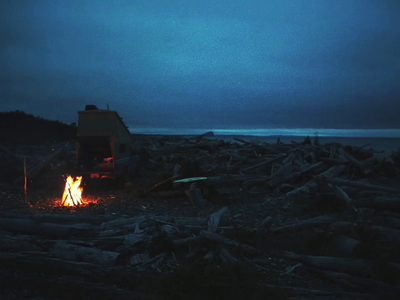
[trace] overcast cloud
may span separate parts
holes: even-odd
[[[180,128],[267,128],[271,127],[354,128],[400,128],[400,2],[395,0],[295,0],[258,1],[240,0],[232,1],[184,0],[180,1],[128,0],[105,1],[59,0],[2,0],[0,6],[0,111],[21,110],[50,119],[57,119],[68,123],[77,121],[77,111],[83,109],[86,104],[95,104],[102,109],[108,105],[119,112],[130,126]]]

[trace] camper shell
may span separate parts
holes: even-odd
[[[84,176],[94,179],[101,179],[106,178],[123,180],[132,172],[139,157],[132,154],[133,144],[133,138],[127,127],[117,112],[112,110],[102,110],[93,105],[86,105],[85,110],[78,112],[78,124],[76,150],[76,155],[79,173]]]

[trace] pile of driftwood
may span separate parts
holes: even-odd
[[[188,192],[202,186],[214,186],[222,191],[225,186],[253,192],[260,191],[267,192],[276,196],[284,196],[290,199],[302,197],[313,197],[321,193],[337,198],[342,210],[353,210],[356,201],[358,206],[375,208],[388,207],[395,209],[400,209],[400,204],[395,197],[400,194],[400,186],[397,180],[400,174],[400,151],[380,152],[362,147],[343,146],[339,144],[319,145],[318,140],[313,142],[309,138],[302,143],[282,144],[278,140],[278,144],[257,143],[235,138],[236,143],[228,142],[217,139],[206,139],[201,136],[196,138],[155,138],[147,146],[151,159],[146,168],[171,174],[170,177],[146,189],[145,193],[171,182],[176,182],[181,178],[189,177],[187,181],[193,184],[187,187],[186,194],[196,203],[200,205],[205,203],[202,195]],[[356,195],[358,199],[353,199],[351,195]],[[190,176],[195,177],[191,181]],[[361,197],[363,201],[357,201]]]
[[[201,257],[210,262],[235,264],[242,255],[255,256],[261,252],[252,246],[224,236],[223,232],[235,230],[232,226],[219,226],[221,217],[228,209],[224,207],[207,218],[177,217],[172,219],[146,215],[131,217],[121,217],[106,215],[35,213],[37,214],[0,213],[0,226],[2,235],[0,241],[1,274],[4,278],[1,283],[2,288],[11,288],[17,285],[29,290],[35,284],[34,290],[42,296],[50,296],[61,292],[71,296],[79,295],[84,291],[88,298],[98,296],[123,299],[140,296],[141,287],[136,284],[138,273],[146,271],[170,273],[186,262]],[[126,283],[120,277],[134,276],[128,280],[132,285],[125,287]],[[70,285],[74,285],[75,291],[68,291]],[[99,272],[108,274],[100,276]]]
[[[153,297],[166,298],[166,290],[177,289],[190,284],[195,295],[205,283],[198,276],[193,284],[188,278],[174,281],[169,276],[180,271],[182,267],[197,262],[222,268],[233,265],[246,266],[250,273],[260,274],[253,284],[241,288],[256,289],[285,291],[276,298],[293,296],[297,299],[315,297],[338,297],[352,299],[393,298],[400,293],[400,195],[400,154],[396,152],[380,152],[370,149],[332,144],[321,145],[316,141],[306,140],[302,143],[270,144],[239,139],[229,142],[211,137],[136,137],[148,154],[148,161],[143,161],[134,181],[128,183],[132,205],[141,201],[153,201],[154,207],[161,198],[182,198],[190,201],[201,213],[192,216],[176,207],[171,211],[156,214],[145,212],[127,215],[106,214],[34,213],[0,213],[2,275],[11,274],[1,283],[3,288],[22,285],[39,286],[51,296],[61,291],[74,296],[71,286],[91,297],[100,296],[126,298],[140,298],[153,291]],[[141,277],[145,273],[161,274],[156,280],[169,279],[167,287],[143,290]],[[207,284],[224,290],[239,291],[225,282],[219,286],[217,278],[212,278]],[[204,281],[212,272],[199,270],[197,264],[191,272],[202,274]],[[170,298],[184,298],[190,295],[174,293]],[[215,209],[205,217],[204,212],[211,207]],[[231,283],[238,277],[241,273],[232,274]]]
[[[158,194],[155,190],[169,181],[164,180],[148,188],[160,197],[183,187],[186,195],[193,204],[203,208],[207,202],[207,190],[215,189],[230,203],[240,197],[239,204],[247,207],[249,196],[259,202],[270,202],[271,212],[266,205],[261,207],[265,210],[262,218],[256,217],[257,207],[253,212],[253,225],[250,220],[244,222],[246,230],[258,233],[261,237],[284,246],[273,254],[296,262],[300,265],[320,269],[325,280],[338,283],[350,289],[375,294],[385,293],[387,297],[397,294],[398,290],[395,286],[400,282],[400,257],[398,253],[400,245],[400,151],[385,152],[367,149],[368,144],[362,147],[348,146],[335,143],[320,145],[318,140],[305,139],[303,143],[284,144],[279,142],[272,144],[233,138],[234,142],[200,136],[195,138],[155,138],[147,147],[155,169],[170,170],[174,184]],[[306,238],[302,241],[290,243],[290,239],[297,240],[299,235]],[[182,156],[186,159],[181,166]],[[277,205],[283,209],[276,210]]]

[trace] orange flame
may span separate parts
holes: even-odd
[[[68,176],[66,182],[61,204],[63,206],[75,206],[83,204],[82,198],[82,194],[83,188],[79,186],[81,185],[82,176],[77,176],[74,181],[74,179],[70,176]]]

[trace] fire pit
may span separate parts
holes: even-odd
[[[98,204],[99,198],[87,196],[85,197],[82,196],[83,189],[82,184],[82,176],[78,176],[74,177],[69,175],[65,181],[65,185],[61,201],[57,201],[59,206],[66,207],[79,207],[86,206],[90,204]]]

